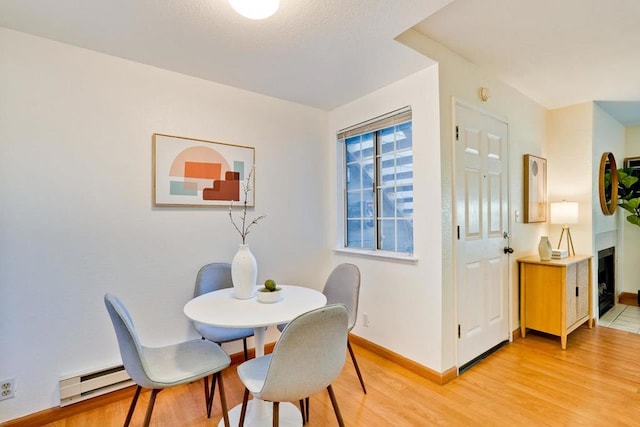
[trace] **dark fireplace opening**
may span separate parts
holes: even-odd
[[[615,248],[611,247],[603,250],[598,251],[598,289],[599,311],[599,318],[615,305]]]

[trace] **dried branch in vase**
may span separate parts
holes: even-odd
[[[261,215],[248,222],[247,216],[248,196],[251,190],[252,192],[251,180],[255,170],[255,164],[242,184],[242,188],[244,196],[244,199],[242,212],[239,218],[240,225],[235,221],[232,213],[233,201],[231,203],[229,207],[229,217],[231,222],[242,238],[242,245],[246,244],[246,240],[247,236],[250,232],[252,227],[262,219],[266,217],[266,215]]]

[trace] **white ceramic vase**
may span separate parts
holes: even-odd
[[[545,261],[547,260],[551,260],[552,254],[552,248],[551,244],[548,239],[548,236],[541,236],[540,243],[539,241],[538,249],[539,255],[541,260]]]
[[[231,268],[232,280],[236,298],[241,299],[248,299],[253,297],[256,289],[257,273],[257,263],[247,244],[241,244],[232,261]]]

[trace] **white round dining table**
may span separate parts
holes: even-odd
[[[228,288],[204,294],[194,298],[185,305],[183,310],[185,315],[194,322],[220,327],[237,328],[254,328],[255,357],[260,357],[264,355],[265,338],[266,327],[286,323],[303,313],[326,305],[326,298],[323,293],[313,289],[299,286],[279,285],[283,288],[281,300],[273,303],[264,303],[258,302],[255,296],[249,299],[237,299],[233,288]],[[271,426],[271,404],[255,398],[249,402],[244,426]],[[290,403],[280,403],[280,426],[302,426],[302,420],[300,412],[296,406]],[[237,425],[240,413],[241,404],[229,410],[229,418],[232,425]],[[219,426],[224,426],[224,421],[220,420]]]

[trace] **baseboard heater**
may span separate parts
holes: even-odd
[[[62,377],[59,381],[60,401],[61,407],[85,400],[133,385],[134,383],[129,376],[122,365],[105,368],[100,370]]]

